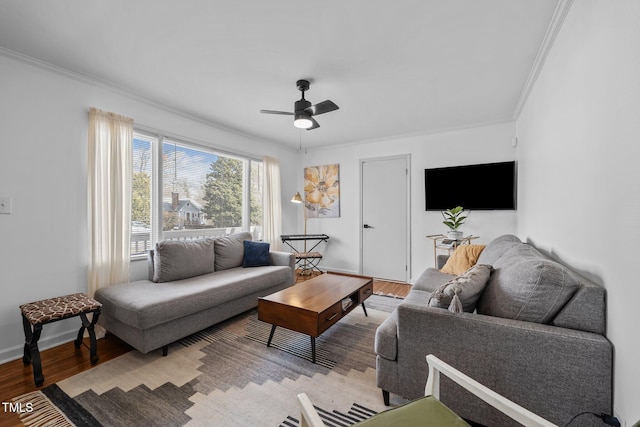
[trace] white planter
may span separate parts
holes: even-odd
[[[449,239],[456,240],[460,240],[463,236],[463,232],[461,231],[450,231],[446,233],[446,234]]]

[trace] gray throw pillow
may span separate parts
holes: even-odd
[[[433,307],[446,308],[455,313],[462,312],[474,312],[476,304],[488,281],[492,270],[491,265],[481,264],[476,264],[470,268],[464,273],[450,280],[439,287],[432,293],[429,299],[429,306]]]
[[[550,323],[577,290],[580,286],[580,282],[570,270],[558,263],[546,258],[530,245],[522,243],[509,250],[494,266],[495,270],[490,279],[486,289],[478,303],[478,313],[499,317],[546,324]]]
[[[213,272],[215,259],[214,248],[214,239],[203,239],[205,240],[183,241],[164,241],[156,244],[153,258],[154,266],[154,270],[153,281],[157,283],[173,281],[192,277]]]
[[[252,241],[252,234],[248,232],[241,232],[235,234],[215,239],[215,270],[219,271],[242,266],[244,257],[244,240]]]

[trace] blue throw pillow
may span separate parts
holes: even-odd
[[[249,267],[266,266],[270,265],[269,260],[269,254],[270,244],[266,242],[258,242],[246,240],[244,242],[244,250],[243,267]]]

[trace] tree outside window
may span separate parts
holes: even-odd
[[[242,227],[242,193],[244,169],[244,162],[240,160],[227,157],[218,157],[218,159],[210,165],[210,171],[206,176],[206,180],[203,186],[204,194],[204,210],[210,224],[214,227]]]

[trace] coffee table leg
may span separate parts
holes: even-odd
[[[272,325],[272,326],[269,337],[267,344],[267,347],[269,347],[271,343],[272,339],[273,338],[276,327],[276,325]]]
[[[361,303],[361,304],[364,311],[365,316],[368,317],[368,316],[364,302]]]
[[[316,342],[315,337],[311,337],[312,356],[312,363],[316,364]]]

